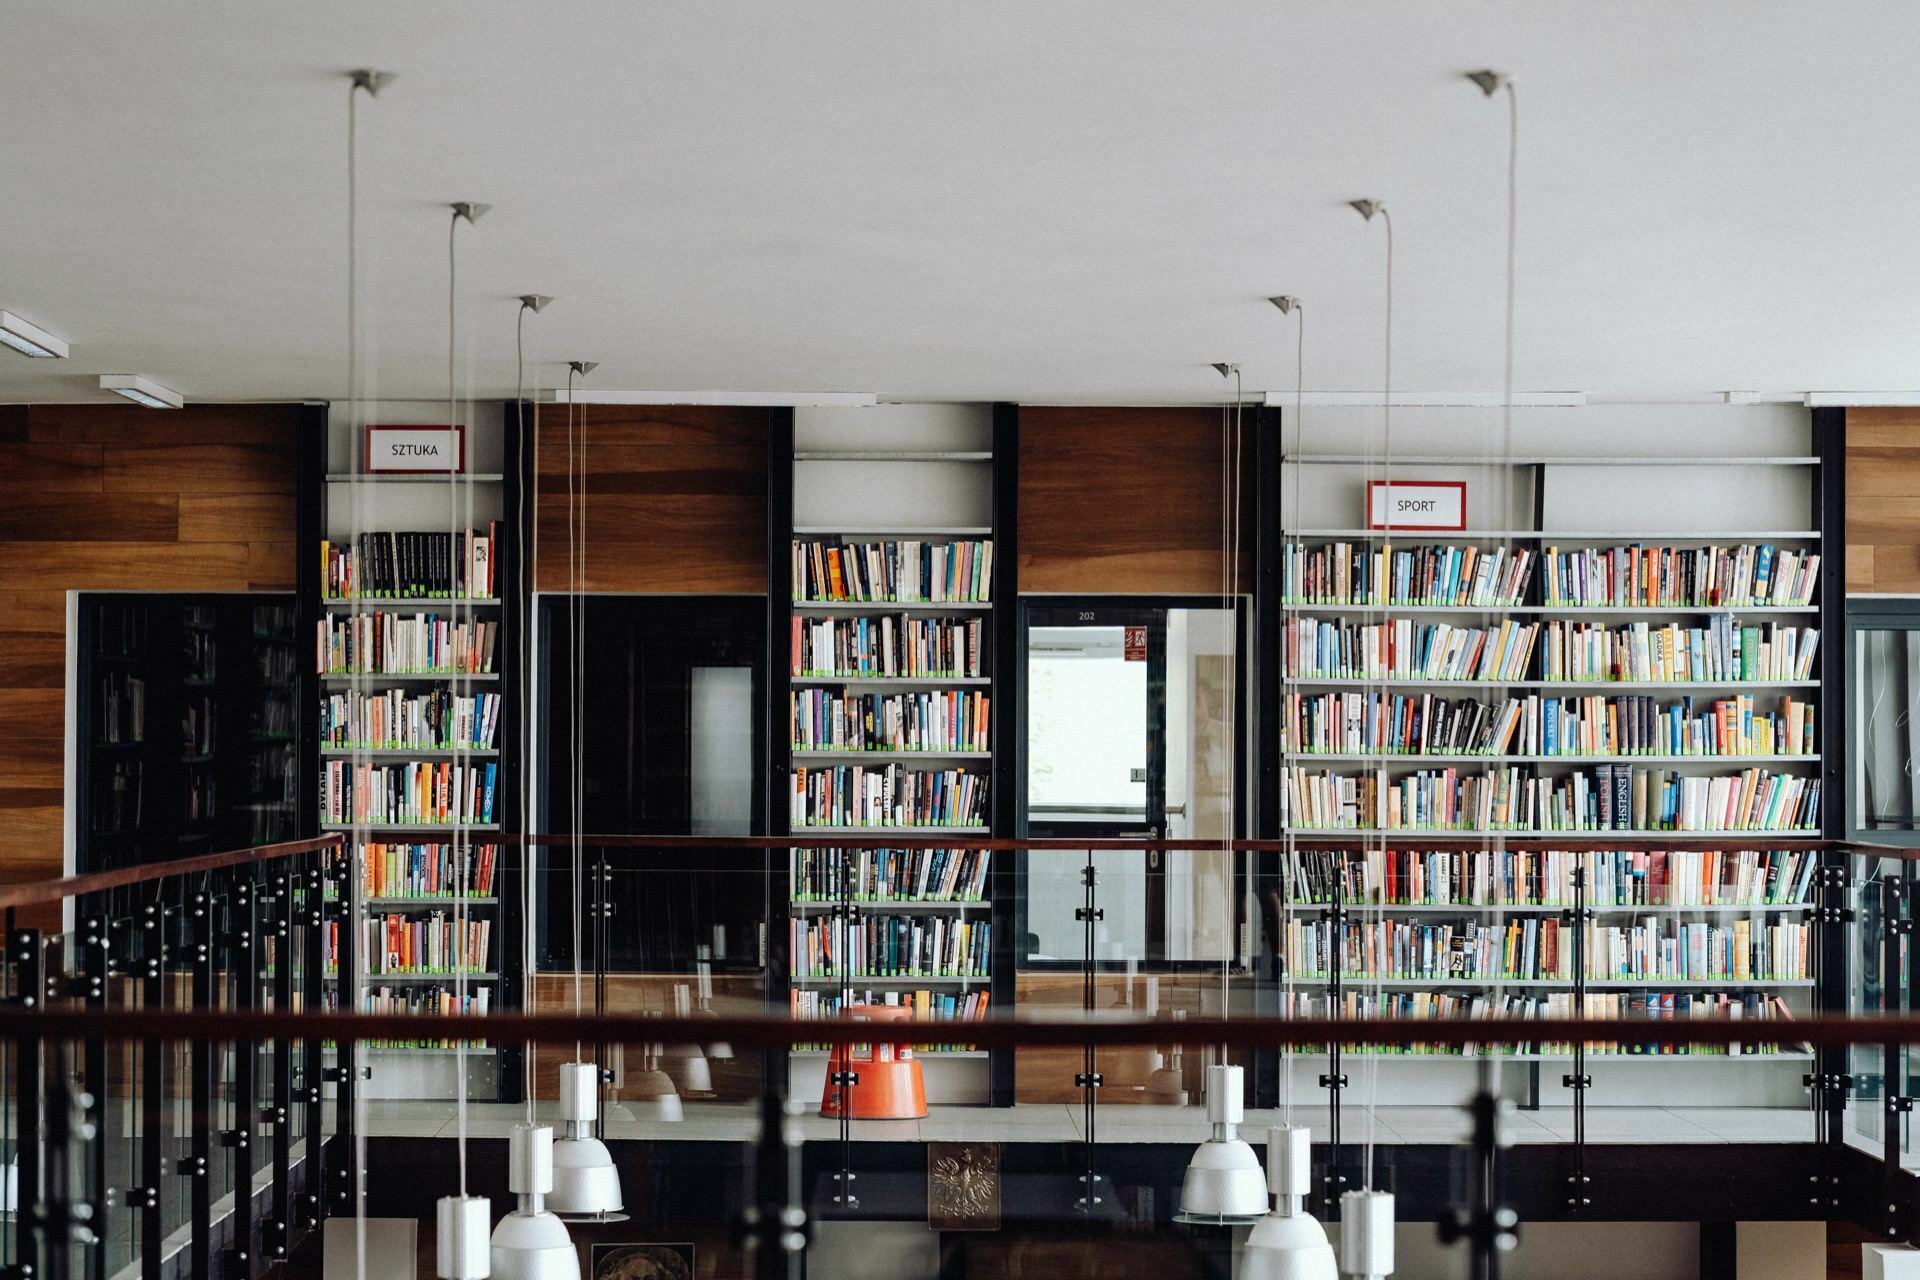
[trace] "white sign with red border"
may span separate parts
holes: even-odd
[[[1378,530],[1430,530],[1459,531],[1465,529],[1466,482],[1457,481],[1376,481],[1367,484],[1368,508],[1367,528]]]
[[[466,467],[464,427],[439,425],[379,426],[368,423],[365,429],[365,471],[372,473],[440,474],[465,472]]]

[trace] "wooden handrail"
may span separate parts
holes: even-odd
[[[1298,1048],[1360,1042],[1463,1045],[1646,1040],[1678,1045],[1711,1046],[1771,1042],[1820,1046],[1920,1044],[1920,1014],[1885,1017],[1825,1017],[1780,1021],[1583,1019],[1208,1019],[1164,1020],[1044,1017],[891,1024],[846,1020],[807,1020],[765,1016],[653,1017],[502,1013],[427,1017],[399,1014],[250,1011],[31,1009],[0,1007],[0,1039],[34,1036],[55,1040],[265,1040],[320,1038],[343,1042],[386,1039],[470,1039],[501,1043],[572,1043],[727,1042],[737,1047],[780,1048],[796,1044],[943,1041],[961,1039],[983,1047],[1165,1045]]]
[[[138,866],[65,877],[41,883],[0,886],[0,909],[60,902],[71,897],[182,876],[274,860],[344,845],[344,836],[336,833],[312,839],[256,846]]]
[[[997,852],[1075,852],[1100,851],[1183,852],[1221,851],[1276,852],[1299,850],[1382,848],[1381,836],[1307,828],[1285,839],[1100,838],[990,838],[956,832],[950,835],[926,833],[925,829],[902,829],[891,834],[883,828],[870,835],[799,833],[788,836],[728,836],[585,834],[579,840],[586,847],[703,851],[819,849],[955,849]],[[1621,832],[1635,837],[1632,845],[1675,850],[1726,849],[1731,841],[1779,851],[1843,851],[1920,861],[1920,849],[1763,831],[1675,832],[1655,841],[1640,840],[1647,832]],[[1396,838],[1388,847],[1447,852],[1476,852],[1495,847],[1516,851],[1595,852],[1633,847],[1625,841],[1590,832],[1570,833],[1565,837],[1504,837],[1499,832]],[[487,836],[485,841],[532,847],[572,847],[573,835],[502,833]]]

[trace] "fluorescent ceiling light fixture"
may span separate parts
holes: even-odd
[[[180,409],[184,404],[183,398],[179,393],[152,380],[138,375],[110,374],[100,376],[99,384],[101,389],[115,393],[145,407],[160,409]]]
[[[1393,407],[1455,407],[1498,408],[1507,403],[1502,392],[1418,392],[1396,391],[1390,396]],[[1300,404],[1321,407],[1352,407],[1381,406],[1384,400],[1380,391],[1315,391],[1300,393]],[[1512,401],[1513,406],[1523,408],[1565,408],[1584,407],[1587,403],[1586,392],[1515,392]],[[1295,393],[1291,391],[1269,391],[1264,394],[1266,407],[1291,407],[1295,402]]]
[[[69,347],[66,342],[10,312],[0,310],[0,343],[28,357],[65,359],[69,354]]]
[[[870,393],[720,391],[632,391],[576,389],[570,392],[561,387],[553,392],[553,403],[624,405],[682,405],[768,407],[869,407],[878,403],[877,396]]]
[[[1920,407],[1920,392],[1912,391],[1813,391],[1806,394],[1805,405],[1810,408],[1853,407]]]

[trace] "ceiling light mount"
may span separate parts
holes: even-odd
[[[1384,202],[1374,199],[1356,199],[1348,202],[1349,207],[1354,208],[1366,221],[1371,221],[1375,216],[1384,212],[1386,207]]]
[[[1212,362],[1210,366],[1223,378],[1230,377],[1239,370],[1240,366],[1233,362]]]
[[[0,343],[29,358],[45,358],[66,359],[70,353],[68,343],[10,312],[0,311]]]
[[[1297,296],[1289,295],[1276,295],[1267,300],[1283,314],[1291,314],[1302,307],[1301,301]]]
[[[355,89],[363,89],[372,97],[377,97],[381,89],[397,78],[397,73],[381,71],[373,69],[357,69],[347,73]]]
[[[1479,87],[1485,96],[1492,97],[1502,88],[1509,86],[1512,82],[1510,77],[1503,73],[1490,69],[1465,74],[1467,78]]]
[[[574,360],[568,362],[568,367],[575,375],[583,377],[589,374],[598,367],[600,362],[596,361]]]
[[[548,305],[555,300],[553,296],[534,294],[519,295],[519,300],[523,308],[539,313]]]
[[[467,201],[451,202],[452,215],[456,221],[463,219],[470,223],[475,223],[493,207],[491,204]]]
[[[183,407],[184,399],[180,393],[144,376],[123,374],[106,374],[99,377],[99,389],[114,393],[145,407],[157,409],[178,409]]]

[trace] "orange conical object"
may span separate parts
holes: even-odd
[[[844,1072],[853,1074],[855,1080],[844,1088],[847,1112],[852,1119],[915,1119],[927,1116],[923,1069],[906,1044],[877,1043],[836,1046],[829,1055],[820,1114],[829,1117],[839,1117],[842,1089],[834,1077]],[[902,1005],[851,1005],[845,1011],[847,1017],[855,1021],[912,1022],[912,1008]]]

